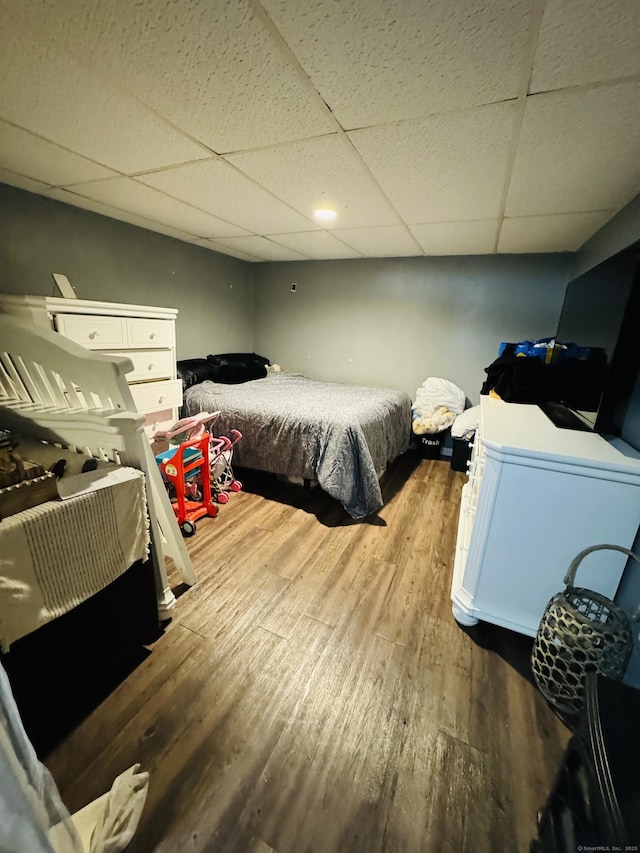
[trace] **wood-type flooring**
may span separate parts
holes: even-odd
[[[392,853],[526,853],[569,734],[531,683],[528,659],[532,640],[486,624],[463,630],[452,617],[449,597],[461,487],[467,478],[444,461],[421,460],[410,451],[393,464],[383,479],[384,507],[375,518],[354,523],[337,503],[316,488],[309,493],[269,476],[246,472],[245,490],[232,496],[215,519],[204,519],[188,544],[199,582],[189,590],[179,586],[175,616],[138,666],[45,759],[71,812],[107,791],[115,776],[136,762],[151,774],[148,798],[130,853],[206,851],[232,853]]]

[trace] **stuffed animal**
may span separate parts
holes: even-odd
[[[435,377],[430,377],[417,389],[416,396],[412,409],[412,428],[414,433],[418,435],[441,432],[451,426],[456,416],[463,411],[465,402],[464,392],[452,383],[447,380]]]
[[[421,435],[427,433],[435,433],[440,432],[448,428],[453,422],[456,416],[443,405],[430,405],[419,404],[412,409],[412,429],[414,434]]]

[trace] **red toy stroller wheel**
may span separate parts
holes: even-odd
[[[196,527],[195,523],[188,520],[184,520],[181,525],[181,530],[182,534],[186,539],[194,535],[196,531]]]
[[[229,495],[225,492],[219,492],[215,497],[215,499],[218,503],[225,504],[229,502]]]
[[[231,484],[230,489],[235,493],[239,492],[242,490],[242,486],[241,482],[236,480]]]

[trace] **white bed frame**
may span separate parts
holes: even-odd
[[[193,585],[196,577],[151,449],[143,430],[144,417],[137,413],[125,375],[134,369],[130,359],[91,351],[50,330],[39,327],[21,318],[0,315],[0,428],[10,429],[21,435],[139,469],[145,473],[151,532],[151,556],[154,567],[159,619],[164,620],[170,617],[176,601],[167,579],[165,555],[172,559],[184,583]]]

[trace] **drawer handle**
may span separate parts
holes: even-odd
[[[166,398],[165,395],[163,395],[159,397],[158,402],[160,404],[164,402]]]
[[[93,340],[99,336],[99,331],[95,330],[91,332],[88,336],[90,340]]]
[[[154,369],[155,369],[155,363],[150,363],[148,366],[148,370],[150,371]]]
[[[149,337],[152,340],[156,338],[157,336],[157,332],[153,331],[154,332],[150,332]]]

